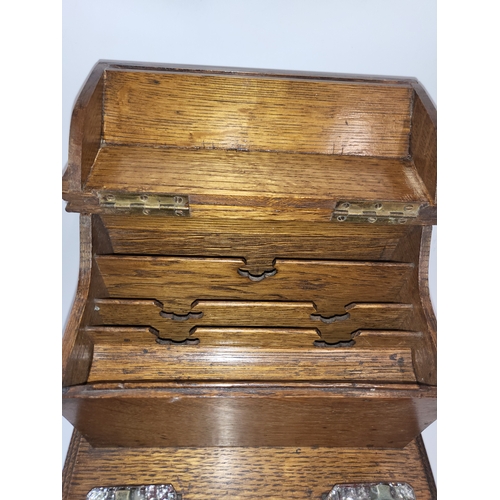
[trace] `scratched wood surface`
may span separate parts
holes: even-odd
[[[206,148],[286,151],[312,153],[405,157],[408,149],[412,89],[410,85],[378,84],[313,81],[214,75],[202,75],[120,71],[110,69],[106,72],[104,107],[104,141],[112,143],[167,145],[185,148]]]
[[[235,197],[293,197],[300,206],[300,199],[328,200],[332,201],[340,199],[355,200],[363,199],[409,202],[430,202],[429,196],[411,161],[397,158],[362,158],[350,156],[335,156],[232,151],[222,150],[190,150],[174,148],[158,148],[130,145],[109,145],[100,149],[86,185],[86,190],[105,190],[130,192],[171,193],[190,195],[192,204],[210,201],[214,196]]]
[[[213,338],[222,334],[252,337],[256,329],[227,329],[223,332],[218,329],[201,329],[199,345],[180,346],[176,345],[159,345],[147,329],[108,328],[92,327],[87,330],[94,341],[92,366],[88,379],[89,383],[106,381],[201,380],[213,380],[242,381],[247,380],[280,381],[310,380],[339,381],[373,381],[403,383],[416,381],[413,369],[411,347],[403,346],[359,348],[355,347],[327,349],[316,348],[310,341],[309,347],[263,347],[247,341],[248,347],[207,345],[206,335]],[[283,343],[291,336],[310,338],[313,331],[262,328],[259,335],[280,337]],[[105,341],[112,336],[112,342]]]
[[[345,306],[355,302],[398,302],[398,295],[412,268],[412,264],[404,263],[276,260],[275,264],[276,274],[257,282],[239,274],[238,271],[245,263],[240,259],[191,258],[98,255],[96,261],[110,298],[156,299],[161,302],[165,311],[180,314],[198,311],[193,305],[194,301],[203,299],[240,300],[313,301],[318,313],[327,316],[345,313]]]
[[[146,449],[92,448],[77,432],[73,437],[64,471],[63,500],[84,500],[88,491],[99,486],[171,483],[184,500],[211,500],[215,498],[240,499],[314,499],[318,500],[336,484],[359,482],[406,482],[412,486],[418,500],[436,500],[436,490],[423,444],[420,437],[402,449],[394,450],[294,447],[290,448],[150,448]]]

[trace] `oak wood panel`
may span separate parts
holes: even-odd
[[[412,115],[412,123],[410,141],[410,152],[420,177],[425,184],[433,200],[433,204],[437,204],[437,113],[434,105],[420,83],[414,82],[413,86],[415,90],[415,94]]]
[[[334,260],[389,260],[400,238],[406,234],[408,228],[402,225],[388,226],[379,226],[376,231],[367,231],[365,226],[354,224],[310,223],[279,221],[272,222],[264,221],[257,224],[252,220],[200,220],[196,218],[176,218],[109,215],[102,215],[102,220],[107,229],[116,254],[140,254],[182,256],[202,256],[244,258],[246,264],[241,267],[256,276],[273,269],[273,263],[276,258],[313,259],[327,258]]]
[[[91,216],[80,216],[80,264],[77,291],[66,326],[62,343],[62,375],[63,385],[70,385],[86,382],[92,358],[93,345],[88,335],[80,330],[79,326],[82,322],[91,284],[91,244],[92,240],[91,231]]]
[[[92,257],[93,252],[112,252],[113,250],[107,231],[103,226],[99,217],[94,215],[80,215],[80,266],[77,291],[63,336],[62,357],[63,372],[62,377],[64,386],[85,383],[89,372],[92,356],[93,344],[91,339],[84,330],[79,327],[90,323],[94,308],[93,300],[97,297],[108,297],[107,292]]]
[[[329,349],[338,349],[338,345],[328,345],[318,342],[321,338],[316,330],[293,328],[261,328],[243,327],[239,328],[201,327],[197,329],[196,336],[202,345],[213,345],[229,347],[278,348],[282,350],[299,348],[313,345]],[[359,330],[353,335],[354,346],[366,348],[390,348],[394,347],[415,348],[424,336],[422,332],[394,330]],[[86,328],[86,332],[94,343],[109,344],[122,344],[129,343],[141,345],[152,344],[152,339],[156,338],[156,332],[150,328],[144,327],[107,327],[91,326]],[[186,346],[198,344],[186,344]]]
[[[410,127],[410,109],[412,90],[410,85],[311,81],[305,82],[299,79],[283,79],[179,73],[177,74],[107,70],[105,84],[104,119],[104,138],[106,142],[147,144],[194,148],[204,148],[287,151],[312,153],[402,157],[407,156]]]
[[[404,447],[436,418],[436,388],[420,388],[410,385],[405,388],[396,386],[392,389],[367,384],[365,388],[357,387],[343,388],[325,384],[303,383],[293,386],[245,383],[235,387],[234,383],[202,386],[186,383],[164,388],[133,388],[101,389],[97,387],[70,387],[63,396],[63,414],[93,445],[102,447],[113,446],[297,446]]]
[[[423,332],[411,331],[383,330],[359,330],[354,337],[356,346],[359,347],[371,348],[386,347],[403,347],[401,346],[415,348],[421,340],[423,336]]]
[[[182,341],[189,337],[197,338],[201,327],[266,327],[315,329],[324,341],[331,343],[349,340],[358,329],[400,329],[412,313],[412,304],[351,304],[347,306],[345,314],[326,318],[317,315],[313,304],[302,302],[216,301],[197,301],[194,309],[200,313],[191,313],[186,316],[179,316],[165,313],[160,302],[149,300],[115,299],[97,299],[94,306],[98,310],[94,318],[94,325],[150,326],[156,329],[158,338]]]
[[[277,271],[275,275],[258,282],[254,282],[238,274],[238,269],[244,265],[244,260],[237,259],[153,257],[98,255],[96,259],[110,298],[156,299],[162,303],[165,311],[180,314],[190,313],[194,301],[203,299],[244,300],[313,301],[319,314],[326,316],[345,313],[344,307],[353,302],[397,302],[399,292],[412,268],[412,264],[368,262],[276,260],[275,267]]]
[[[220,347],[257,348],[277,348],[281,350],[294,349],[311,346],[320,339],[318,332],[314,329],[296,328],[283,328],[221,327],[199,327],[197,331],[196,337],[203,346],[207,345]],[[140,345],[146,349],[155,343],[157,338],[155,330],[147,327],[101,326],[90,326],[85,328],[86,332],[93,341],[101,344]],[[183,343],[184,348],[197,345],[196,341]],[[168,342],[160,342],[161,345],[169,345]]]
[[[313,347],[291,348],[259,348],[206,347],[201,344],[192,346],[158,345],[152,338],[142,342],[100,343],[100,331],[97,326],[90,331],[96,341],[91,371],[88,378],[89,383],[108,381],[199,380],[217,380],[240,381],[251,380],[274,381],[318,380],[331,381],[371,381],[401,383],[415,382],[411,349],[406,347],[370,349],[360,349],[355,347],[326,350]],[[129,339],[127,331],[120,332],[115,330],[115,334]],[[267,329],[267,335],[278,333]],[[105,335],[111,333],[102,328]],[[251,328],[247,335],[252,335]]]
[[[102,130],[104,79],[104,73],[109,64],[103,62],[96,64],[84,85],[74,105],[70,127],[70,136],[68,156],[68,163],[63,180],[63,191],[70,190],[81,190],[89,174],[100,146],[101,146]]]
[[[372,200],[412,202],[430,202],[429,196],[411,161],[407,159],[342,156],[329,156],[314,154],[280,154],[276,153],[220,150],[190,150],[175,148],[158,148],[130,145],[107,145],[100,149],[86,186],[86,190],[101,190],[155,193],[173,193],[191,196],[190,203],[194,217],[196,204],[214,203],[214,197],[221,197],[222,204],[229,204],[234,199],[242,198],[240,204],[256,198],[276,198],[272,206],[284,208],[288,205],[306,208],[313,202],[322,205],[320,200],[328,200],[333,210],[333,202],[338,199],[357,200]]]
[[[319,499],[336,484],[362,482],[406,482],[410,484],[419,500],[437,500],[435,486],[421,438],[411,442],[405,448],[394,450],[312,447],[272,448],[149,448],[145,449],[121,448],[93,448],[76,432],[70,446],[75,452],[65,466],[65,475],[72,479],[63,495],[63,500],[84,500],[89,490],[97,486],[172,483],[178,493],[182,494],[183,500],[211,500],[215,498],[240,499]]]
[[[436,385],[437,381],[436,367],[437,363],[436,351],[437,347],[436,320],[429,295],[428,278],[429,258],[432,227],[414,227],[409,230],[406,238],[401,239],[394,253],[394,258],[403,262],[414,262],[415,265],[405,286],[401,289],[400,300],[406,302],[411,302],[414,306],[414,316],[404,326],[407,330],[423,331],[422,341],[416,346],[414,353],[416,362],[418,380],[422,383]]]

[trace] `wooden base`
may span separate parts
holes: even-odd
[[[87,492],[95,487],[146,484],[171,483],[184,500],[245,499],[319,499],[337,483],[368,482],[407,482],[412,486],[418,500],[436,500],[436,489],[422,439],[418,438],[403,449],[335,448],[312,447],[296,448],[129,448],[92,448],[75,430],[69,449],[63,473],[63,500],[85,500]]]

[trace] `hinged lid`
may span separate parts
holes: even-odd
[[[276,73],[208,68],[153,66],[101,62],[94,68],[77,101],[72,119],[68,167],[63,180],[63,198],[69,202],[66,210],[88,213],[116,212],[123,213],[190,215],[195,218],[231,218],[347,222],[382,223],[429,224],[436,223],[436,123],[434,107],[418,82],[411,78],[387,78],[324,74]],[[105,193],[119,196],[114,204],[103,197]],[[338,204],[352,205],[346,214]],[[187,204],[175,203],[175,196],[181,197]],[[372,208],[380,203],[389,210]],[[404,210],[409,204],[419,210]],[[357,205],[362,213],[352,212]],[[140,196],[149,196],[144,203]]]

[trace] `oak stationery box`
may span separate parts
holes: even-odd
[[[63,340],[63,412],[90,449],[186,449],[316,449],[388,449],[407,450],[436,416],[436,343],[435,320],[428,294],[427,273],[431,228],[436,222],[436,112],[430,100],[416,79],[148,65],[104,61],[95,65],[76,102],[71,123],[69,161],[62,183],[68,211],[81,213],[81,262],[78,289]]]

